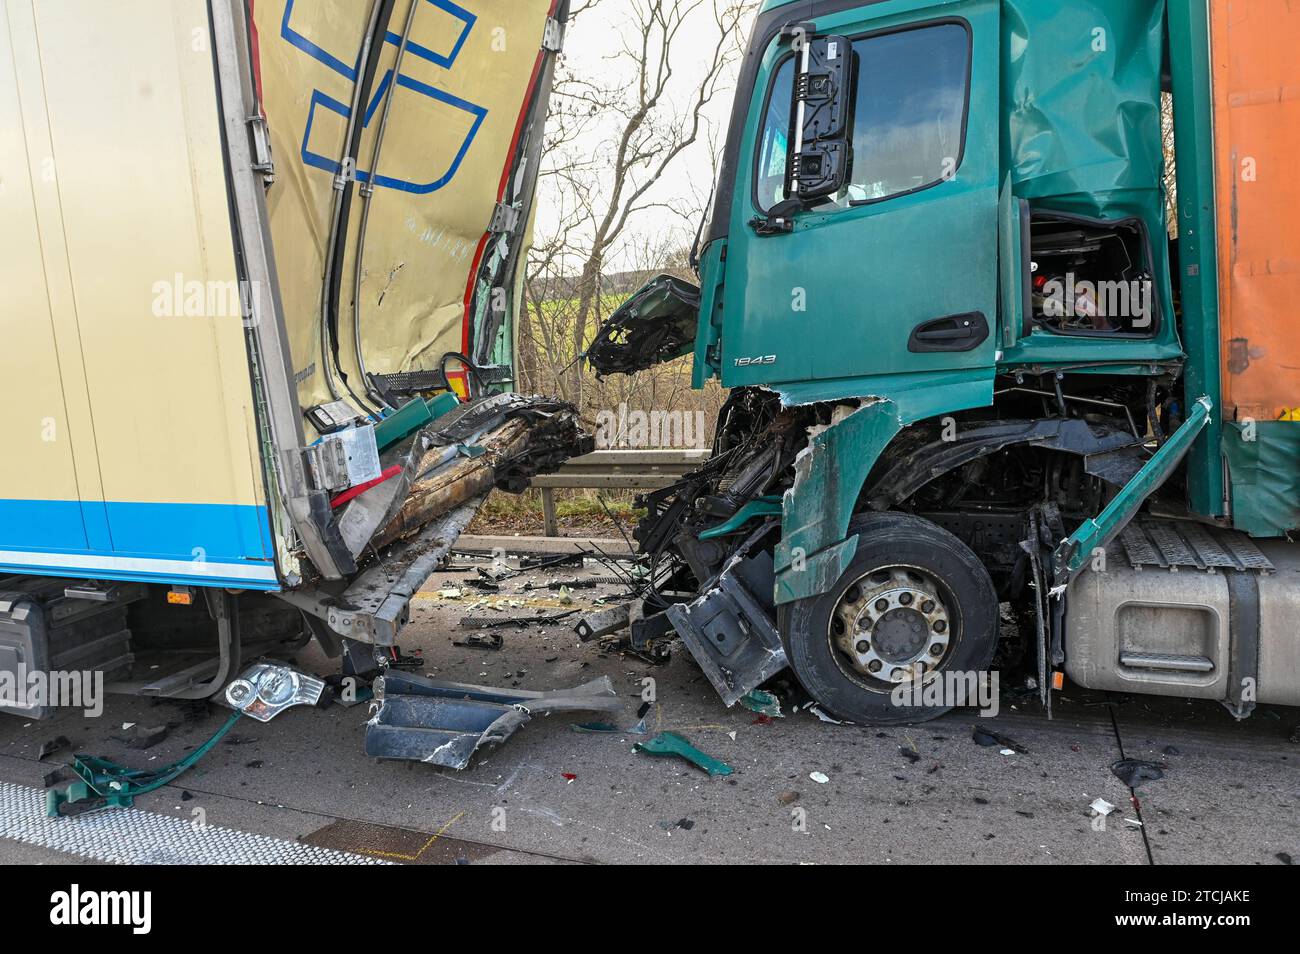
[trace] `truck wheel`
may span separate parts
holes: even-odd
[[[927,521],[906,514],[884,513],[855,517],[849,532],[861,536],[857,553],[847,572],[830,592],[783,607],[780,626],[789,664],[810,695],[836,718],[863,724],[906,724],[933,719],[954,707],[899,705],[890,697],[894,690],[936,670],[986,674],[997,646],[999,614],[996,592],[989,575],[974,553],[955,536]]]

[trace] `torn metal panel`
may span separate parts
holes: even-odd
[[[727,706],[731,707],[749,692],[786,668],[788,663],[780,636],[774,624],[775,607],[771,598],[773,573],[771,556],[764,550],[754,556],[734,558],[704,594],[690,604],[670,606],[664,613]]]
[[[1087,520],[1057,548],[1053,558],[1054,579],[1057,584],[1068,583],[1086,568],[1093,552],[1104,547],[1124,530],[1150,495],[1162,485],[1179,465],[1208,421],[1212,405],[1209,397],[1203,396],[1190,405],[1186,421],[1160,448],[1150,460],[1097,517]]]
[[[480,747],[502,744],[535,713],[572,712],[618,712],[623,706],[607,676],[568,690],[543,692],[501,689],[440,681],[392,671],[374,683],[380,707],[366,728],[365,751],[370,757],[409,760],[463,770]]]
[[[894,401],[877,400],[860,407],[813,436],[807,448],[796,458],[794,486],[784,494],[783,538],[776,551],[776,601],[783,604],[824,592],[828,579],[832,584],[841,573],[830,576],[831,564],[841,569],[851,561],[857,545],[845,540],[856,502],[874,462],[904,426]]]
[[[279,594],[281,598],[325,622],[334,633],[351,640],[385,646],[393,645],[409,616],[409,601],[440,564],[477,513],[486,497],[480,497],[427,524],[414,538],[394,544],[379,554],[379,559],[339,592],[338,586],[329,584]]]

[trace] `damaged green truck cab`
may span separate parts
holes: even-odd
[[[1300,517],[1241,479],[1226,487],[1220,390],[1208,0],[820,0],[767,3],[760,9],[742,68],[712,215],[701,254],[694,384],[717,378],[733,395],[721,417],[713,467],[672,493],[654,495],[639,537],[647,551],[680,556],[699,587],[696,601],[667,615],[725,699],[750,686],[780,654],[823,707],[853,721],[906,721],[942,712],[884,701],[892,689],[949,668],[987,669],[999,639],[997,603],[1011,603],[1034,650],[1044,702],[1062,670],[1087,686],[1218,698],[1243,715],[1242,684],[1265,681],[1270,701],[1300,703],[1288,671],[1297,653],[1261,637],[1271,658],[1288,660],[1267,678],[1239,659],[1260,656],[1260,616],[1234,597],[1188,592],[1185,602],[1217,609],[1156,611],[1143,623],[1072,585],[1081,572],[1110,560],[1112,592],[1140,591],[1134,575],[1145,566],[1250,574],[1272,564],[1243,533],[1281,537]],[[1260,452],[1238,440],[1227,451],[1232,473],[1258,476]],[[742,508],[781,493],[780,520]],[[768,604],[768,621],[755,620],[747,593]],[[1166,138],[1172,132],[1181,161],[1167,167]],[[1170,223],[1168,190],[1176,185],[1180,216]],[[709,550],[723,536],[733,549]]]

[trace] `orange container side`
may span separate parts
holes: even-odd
[[[1300,0],[1211,0],[1212,65],[1214,86],[1221,337],[1223,364],[1223,406],[1226,419],[1300,419],[1300,217]]]

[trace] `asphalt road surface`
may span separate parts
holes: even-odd
[[[534,689],[567,688],[607,674],[626,701],[614,734],[578,733],[572,726],[602,715],[537,716],[503,746],[480,754],[465,772],[369,759],[361,751],[368,706],[291,709],[267,725],[241,719],[233,735],[173,785],[138,800],[134,813],[112,808],[71,819],[41,820],[42,778],[76,751],[147,769],[182,757],[221,726],[229,710],[113,697],[98,720],[67,712],[40,724],[0,715],[0,863],[226,860],[236,843],[293,857],[309,845],[330,857],[409,864],[482,863],[870,863],[1279,864],[1300,854],[1300,746],[1291,741],[1300,710],[1264,709],[1240,725],[1216,704],[1066,691],[1058,696],[1050,722],[1033,699],[1004,689],[1001,714],[989,720],[967,710],[921,726],[883,729],[830,725],[801,709],[772,720],[722,705],[683,647],[663,666],[580,642],[567,624],[504,630],[501,651],[453,647],[461,616],[519,616],[590,607],[598,597],[623,592],[618,585],[562,593],[522,586],[610,571],[590,566],[533,572],[504,582],[499,593],[479,593],[463,585],[475,573],[439,573],[417,598],[401,650],[424,658],[424,674],[456,681]],[[712,777],[681,760],[634,752],[643,680],[653,678],[657,701],[644,716],[649,732],[672,729],[735,770],[730,777]],[[1164,763],[1164,778],[1140,786],[1138,807],[1110,769],[1122,755]],[[115,740],[125,723],[172,725],[166,738],[144,751]],[[1023,753],[977,745],[971,737],[977,722],[1016,742]],[[324,676],[338,668],[312,645],[296,664]],[[68,736],[71,749],[37,761],[42,742]],[[1117,806],[1102,825],[1088,808],[1099,797]],[[228,839],[220,844],[197,834],[216,828]]]

